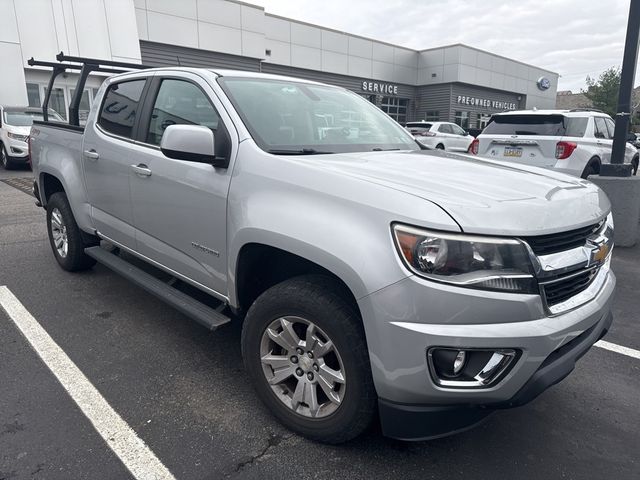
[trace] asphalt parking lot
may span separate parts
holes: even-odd
[[[525,407],[496,413],[476,429],[448,438],[427,442],[405,443],[383,438],[375,428],[359,439],[338,447],[315,444],[284,429],[258,401],[243,371],[239,345],[240,330],[236,324],[211,333],[101,266],[81,274],[68,274],[58,267],[49,249],[42,209],[35,207],[32,198],[17,188],[29,182],[17,180],[31,175],[28,171],[9,172],[0,171],[0,286],[6,286],[134,432],[177,479],[264,478],[368,478],[498,478],[599,478],[640,479],[640,359],[601,348],[593,348],[579,363],[572,375]],[[0,479],[132,479],[131,475],[27,341],[10,317],[0,308]],[[613,328],[604,340],[631,349],[640,350],[639,310],[640,248],[615,250],[614,265],[619,284]],[[1,182],[12,176],[11,184]]]

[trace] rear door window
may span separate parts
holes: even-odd
[[[608,118],[605,117],[605,123],[606,123],[609,134],[609,138],[613,139],[614,138],[615,130],[615,124],[612,119]]]
[[[446,124],[441,124],[443,125],[440,125],[438,130],[440,133],[453,134],[453,131],[450,125]]]
[[[595,129],[595,137],[597,138],[606,139],[610,138],[608,130],[605,121],[604,117],[594,117]]]
[[[98,125],[107,132],[126,138],[132,138],[133,130],[141,96],[146,80],[142,79],[117,83],[109,86],[105,94],[98,121]]]

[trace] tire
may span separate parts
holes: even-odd
[[[445,150],[445,146],[442,144],[438,144],[435,148],[439,150]]]
[[[258,297],[247,313],[242,330],[242,351],[245,368],[259,397],[273,414],[289,429],[311,439],[325,443],[336,444],[353,439],[370,426],[376,409],[377,398],[373,384],[368,353],[361,320],[356,310],[346,301],[333,280],[321,275],[307,275],[290,279],[272,287]],[[278,360],[277,369],[288,369],[284,381],[270,385],[268,375],[276,379],[274,363],[261,361],[265,353]],[[335,373],[342,374],[343,382],[335,381],[329,391],[332,396],[341,398],[339,402],[332,401],[321,384],[324,378],[336,379]],[[286,342],[281,335],[285,332],[283,321],[288,323],[299,339],[298,343]],[[297,345],[302,353],[298,354],[294,348],[284,348],[267,333],[269,328],[273,335],[277,327],[283,327],[276,337],[284,344]],[[308,348],[308,324],[304,332],[305,322],[313,324],[315,328],[312,339],[314,347]],[[307,388],[316,392],[316,408],[314,417],[312,395],[307,394]],[[295,397],[301,384],[302,399],[293,406]],[[333,342],[333,351],[323,354],[329,340]],[[315,353],[312,360],[307,359],[310,351]]]
[[[636,176],[638,171],[640,159],[637,157],[636,157],[632,159],[632,168],[633,166],[632,175],[635,176]]]
[[[47,227],[50,244],[55,258],[59,265],[66,271],[81,271],[86,270],[94,266],[96,261],[84,253],[84,248],[98,244],[97,239],[86,242],[73,216],[69,203],[65,194],[61,192],[57,192],[50,197],[47,203]]]
[[[13,163],[9,157],[5,148],[4,144],[0,144],[0,166],[6,170],[12,170],[14,167]]]
[[[589,176],[592,175],[598,174],[599,170],[597,167],[597,163],[593,161],[590,161],[582,173],[581,178],[584,179],[588,179]]]

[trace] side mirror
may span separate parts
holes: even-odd
[[[467,131],[465,131],[463,135],[465,136],[469,136],[469,132]]]
[[[199,125],[193,125],[179,124],[168,126],[163,134],[160,147],[163,154],[170,158],[201,163],[208,163],[216,167],[226,168],[228,165],[228,159],[216,157],[215,152],[215,144],[214,133],[210,128]]]

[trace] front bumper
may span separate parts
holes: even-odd
[[[479,291],[437,284],[415,277],[410,277],[360,300],[359,304],[364,318],[373,376],[379,399],[381,421],[385,435],[402,439],[425,439],[451,434],[469,427],[481,420],[494,410],[524,404],[570,373],[577,359],[607,331],[611,322],[611,305],[616,276],[607,270],[602,287],[592,300],[576,309],[554,316],[547,316],[539,295],[522,295]],[[429,371],[426,352],[432,346],[458,348],[517,349],[522,353],[507,374],[494,385],[479,389],[444,388],[435,384]]]
[[[466,430],[475,426],[497,409],[508,408],[524,405],[534,399],[548,388],[561,381],[573,371],[576,361],[586,353],[594,343],[605,336],[613,320],[610,312],[595,325],[568,343],[551,353],[525,385],[510,399],[500,403],[462,406],[432,406],[399,404],[379,399],[379,412],[383,433],[387,436],[402,440],[427,440],[446,436]]]
[[[6,151],[11,160],[17,162],[21,162],[27,163],[29,151],[28,143],[17,140],[9,139],[6,143]]]

